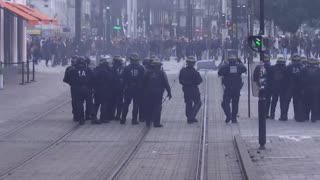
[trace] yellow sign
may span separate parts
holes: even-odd
[[[41,35],[41,30],[35,29],[28,29],[27,32],[27,34],[34,35]]]

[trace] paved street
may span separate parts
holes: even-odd
[[[13,180],[22,179],[44,180],[55,179],[77,180],[82,179],[106,179],[113,176],[117,179],[160,179],[195,179],[198,166],[199,141],[201,133],[201,123],[187,125],[184,113],[184,104],[182,91],[177,79],[178,72],[184,63],[168,62],[164,62],[164,68],[167,72],[172,85],[173,99],[164,103],[162,118],[163,128],[158,129],[152,128],[148,131],[143,124],[134,127],[129,123],[124,126],[115,121],[108,124],[93,126],[89,123],[82,127],[77,126],[71,119],[71,106],[69,102],[69,87],[62,83],[63,71],[43,68],[37,76],[37,82],[23,86],[13,83],[0,92],[0,98],[5,99],[5,103],[1,104],[0,143],[0,178]],[[247,86],[245,85],[241,95],[239,124],[224,124],[225,118],[221,108],[222,92],[221,82],[214,71],[209,71],[207,76],[208,84],[208,114],[205,171],[204,179],[238,180],[243,179],[244,174],[240,167],[239,158],[237,154],[233,139],[234,135],[241,135],[244,141],[252,162],[263,179],[319,179],[320,175],[316,170],[319,156],[318,144],[320,135],[320,123],[297,123],[291,120],[287,122],[268,120],[267,126],[268,138],[266,151],[259,151],[257,140],[257,98],[251,98],[252,118],[248,119],[247,108]],[[205,82],[200,87],[203,96],[205,91]],[[203,120],[203,107],[199,114],[198,119]],[[201,73],[205,81],[205,71]],[[292,119],[292,109],[290,109],[290,116]],[[114,174],[120,169],[119,174]],[[128,162],[123,164],[128,158]]]

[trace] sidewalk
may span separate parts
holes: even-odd
[[[251,98],[251,113],[252,117],[248,119],[248,105],[247,84],[245,85],[241,93],[239,109],[240,115],[238,127],[240,136],[243,140],[246,153],[249,152],[250,162],[261,179],[268,180],[320,180],[320,172],[318,169],[320,158],[320,147],[319,143],[320,139],[320,123],[314,123],[308,122],[300,123],[293,121],[293,111],[292,104],[290,105],[288,122],[282,122],[277,120],[267,120],[267,137],[266,150],[259,150],[258,135],[258,98]],[[276,114],[276,119],[280,116],[279,112],[280,108],[278,103]],[[247,80],[243,80],[247,83]]]
[[[37,66],[36,78],[36,82],[29,83],[25,85],[20,85],[21,80],[21,74],[17,74],[16,72],[10,72],[6,73],[4,89],[0,91],[0,115],[0,134],[7,132],[13,129],[21,124],[33,119],[40,114],[65,101],[69,99],[69,89],[68,85],[62,82],[62,79],[64,74],[64,70],[57,71],[53,72]]]

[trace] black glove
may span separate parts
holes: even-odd
[[[172,97],[171,92],[170,91],[167,96],[169,99],[170,101]]]

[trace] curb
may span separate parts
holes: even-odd
[[[262,179],[262,178],[258,176],[257,170],[255,166],[254,166],[248,153],[248,151],[246,147],[245,148],[245,143],[243,139],[238,135],[236,136],[234,136],[234,141],[236,148],[236,152],[239,158],[240,162],[241,169],[243,170],[244,176],[246,180],[258,180]]]

